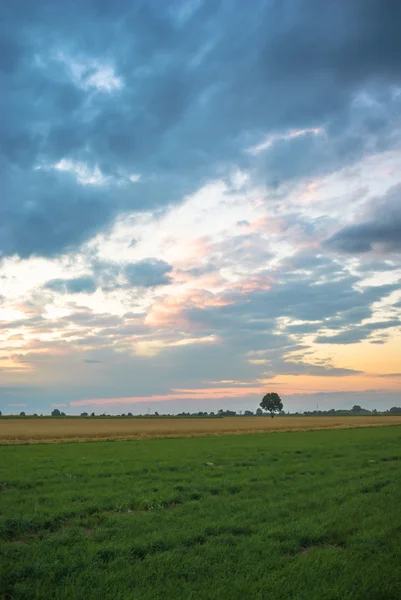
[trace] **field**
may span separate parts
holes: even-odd
[[[0,447],[0,599],[5,600],[49,599],[64,600],[242,600],[246,599],[303,600],[398,600],[401,596],[399,569],[401,554],[401,427],[389,427],[251,435],[68,444],[7,445]]]
[[[274,418],[264,417],[193,418],[49,418],[0,418],[0,444],[90,440],[159,438],[164,437],[187,437],[228,434],[259,433],[273,431],[290,431],[346,428],[401,424],[401,416],[360,416],[298,417],[287,416]]]

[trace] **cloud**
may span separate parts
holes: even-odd
[[[104,185],[107,181],[107,180],[96,165],[92,171],[86,164],[77,162],[67,159],[61,159],[58,163],[54,165],[54,169],[74,173],[78,183],[84,185]]]
[[[263,388],[259,386],[255,387],[226,387],[191,389],[179,389],[173,390],[169,393],[146,396],[138,396],[114,398],[105,398],[75,401],[71,402],[71,406],[103,405],[110,406],[124,404],[134,404],[144,402],[156,402],[174,400],[199,400],[210,399],[219,400],[229,398],[229,399],[253,396],[260,396],[263,392]]]
[[[61,293],[67,293],[71,294],[86,293],[90,294],[96,292],[97,285],[94,279],[90,275],[85,277],[80,277],[69,279],[57,279],[51,280],[46,283],[44,287],[46,289]]]
[[[83,5],[75,1],[63,4],[56,17],[49,0],[45,0],[33,11],[28,0],[20,0],[7,13],[1,60],[3,94],[0,169],[4,196],[0,211],[0,235],[0,254],[27,257],[32,255],[53,256],[76,247],[103,229],[120,213],[162,207],[178,201],[216,174],[222,164],[255,169],[254,175],[276,187],[289,179],[332,169],[391,145],[401,99],[391,91],[399,82],[398,57],[401,44],[394,28],[400,17],[400,9],[395,2],[390,7],[378,0],[333,3],[328,9],[308,0],[297,5],[292,2],[272,3],[256,0],[252,12],[239,2],[229,11],[225,2],[199,3],[187,10],[189,3],[136,5],[124,0]],[[245,149],[266,146],[266,137],[273,145],[253,157]],[[134,189],[119,182],[132,180],[132,171],[142,174]],[[323,124],[327,138],[325,142],[319,132]],[[49,172],[42,165],[59,165]]]
[[[324,320],[334,318],[349,311],[360,309],[360,317],[366,314],[365,306],[369,306],[399,289],[398,283],[366,287],[363,291],[357,288],[358,279],[351,275],[345,273],[337,279],[317,281],[315,275],[284,276],[281,281],[276,281],[269,290],[258,289],[246,295],[230,290],[222,297],[227,301],[223,306],[189,309],[187,313],[189,319],[205,326],[217,324],[229,325],[233,332],[240,327],[242,321],[253,322],[260,328],[265,320],[268,327],[268,321],[283,317],[306,321],[315,321],[321,324]],[[354,320],[355,313],[349,313],[349,317]]]
[[[67,70],[72,80],[76,85],[85,89],[92,88],[99,92],[109,93],[123,88],[123,82],[121,78],[117,76],[112,65],[108,64],[103,64],[98,61],[91,59],[81,60],[75,60],[60,50],[55,57]]]
[[[401,372],[397,373],[388,373],[378,374],[377,377],[384,378],[401,378]]]
[[[381,322],[375,322],[348,329],[334,335],[321,335],[316,337],[315,342],[323,344],[353,344],[369,337],[372,333],[392,328],[401,328],[401,320],[397,319],[398,320],[392,320]]]
[[[172,270],[172,266],[162,260],[150,258],[148,259],[144,259],[135,263],[125,266],[124,270],[124,274],[129,284],[135,287],[152,287],[170,284],[172,280],[169,274]]]
[[[284,360],[280,361],[271,361],[269,366],[272,376],[280,374],[300,376],[303,375],[308,375],[328,377],[344,377],[361,374],[362,371],[351,369],[334,367],[330,365],[324,365],[312,364],[304,362],[296,362],[289,360]]]
[[[372,218],[368,220],[344,227],[326,241],[326,245],[329,249],[333,249],[352,254],[361,254],[370,252],[374,250],[385,253],[397,253],[401,252],[401,186],[399,185],[390,189],[385,196],[375,201],[372,210]]]

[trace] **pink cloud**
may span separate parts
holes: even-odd
[[[249,231],[256,233],[269,234],[281,238],[285,237],[286,239],[290,236],[292,245],[297,248],[317,248],[320,244],[319,240],[312,238],[309,232],[305,232],[302,224],[296,223],[284,216],[276,215],[264,215],[254,220],[249,223]],[[307,194],[315,194],[318,187],[317,182],[316,185],[310,184]]]
[[[188,238],[185,242],[182,254],[183,258],[174,261],[174,266],[179,269],[183,268],[187,269],[199,265],[200,258],[207,256],[210,252],[209,239],[207,236],[201,236],[194,238]],[[172,245],[177,246],[177,241],[175,236],[172,240]]]
[[[269,233],[275,235],[280,235],[283,231],[283,219],[268,215],[264,215],[253,220],[249,223],[248,230],[255,233],[261,232],[262,233]]]
[[[147,396],[137,396],[117,398],[111,398],[89,399],[70,402],[70,406],[83,406],[94,405],[98,406],[107,405],[132,404],[144,402],[158,401],[177,400],[221,399],[230,398],[236,398],[247,397],[255,395],[262,395],[264,388],[256,386],[236,388],[238,387],[212,388],[190,389],[173,389],[170,393]]]
[[[153,304],[145,318],[144,323],[153,327],[157,327],[171,325],[183,327],[189,326],[184,314],[185,309],[192,307],[201,308],[213,306],[222,306],[230,304],[231,301],[223,298],[222,294],[214,294],[208,290],[189,289],[177,295],[167,295],[159,299]]]
[[[254,291],[261,290],[269,290],[271,287],[271,283],[274,281],[272,277],[263,273],[259,274],[252,275],[246,279],[235,283],[230,285],[230,291],[234,291],[238,292],[245,294],[250,293]]]

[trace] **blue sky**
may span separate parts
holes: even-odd
[[[238,0],[123,1],[67,2],[17,0],[1,7],[0,76],[1,81],[0,164],[2,191],[0,206],[0,411],[48,412],[57,404],[73,414],[86,410],[117,412],[163,412],[255,408],[265,390],[279,391],[288,410],[362,405],[387,408],[400,403],[401,377],[401,267],[401,73],[400,4],[389,0],[318,2],[311,0],[255,0],[251,5]]]

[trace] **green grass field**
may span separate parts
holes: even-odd
[[[397,600],[401,597],[400,565],[401,561],[401,426],[350,430],[119,442],[102,442],[0,447],[0,599],[146,600],[214,599]]]

